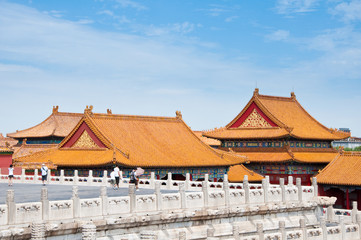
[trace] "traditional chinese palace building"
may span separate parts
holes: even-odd
[[[14,146],[14,151],[13,158],[24,156],[51,148],[55,148],[71,131],[76,125],[82,117],[84,115],[82,113],[78,113],[58,112],[58,106],[54,106],[52,113],[49,117],[39,124],[30,128],[12,133],[7,134],[7,136],[17,140],[18,144]]]
[[[11,138],[5,137],[0,133],[0,168],[7,169],[12,163],[12,157],[13,151],[14,151],[12,146],[16,144],[17,142],[17,141]]]
[[[319,193],[323,196],[333,196],[338,197],[334,206],[337,208],[350,209],[353,201],[361,202],[361,152],[342,152],[316,176],[319,188]],[[358,209],[361,210],[361,205],[358,203]]]
[[[202,178],[207,173],[210,179],[216,181],[223,178],[230,166],[244,163],[246,157],[213,149],[201,141],[183,121],[179,111],[176,117],[133,116],[112,114],[109,110],[107,114],[92,113],[92,107],[86,107],[83,116],[73,129],[61,142],[57,147],[14,159],[14,162],[18,165],[29,163],[53,163],[59,168],[68,171],[79,170],[79,175],[87,175],[90,168],[95,174],[101,176],[104,170],[111,170],[115,164],[120,166],[127,176],[134,167],[141,167],[145,169],[145,175],[155,172],[157,178],[163,178],[171,171],[177,179],[184,179],[185,173],[190,173],[192,179],[196,180]],[[243,171],[253,172],[242,166]]]
[[[249,162],[245,166],[254,171],[263,175],[269,175],[271,183],[278,183],[280,178],[284,178],[288,176],[292,176],[301,178],[303,184],[310,184],[310,178],[334,159],[339,153],[331,147],[331,141],[348,138],[350,134],[325,127],[310,115],[301,105],[296,99],[296,95],[292,92],[290,97],[281,97],[261,95],[256,87],[252,98],[245,107],[229,124],[222,128],[209,131],[202,133],[206,137],[217,139],[221,141],[221,146],[219,149],[238,153],[247,157]]]

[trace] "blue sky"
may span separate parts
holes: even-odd
[[[0,131],[4,134],[27,128],[39,123],[51,114],[52,106],[59,105],[59,112],[83,112],[86,105],[94,105],[94,112],[105,112],[108,107],[113,113],[160,116],[175,116],[175,111],[180,110],[186,123],[194,130],[203,130],[226,125],[240,112],[250,99],[256,86],[260,89],[261,94],[281,96],[290,96],[290,92],[294,91],[298,100],[308,112],[324,125],[331,128],[349,127],[353,136],[361,136],[361,0],[340,1],[298,0],[256,1],[251,0],[225,1],[180,1],[86,0],[70,1],[20,0],[6,1],[0,0],[0,86],[2,98],[1,106]]]

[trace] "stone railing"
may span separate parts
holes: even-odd
[[[205,181],[201,182],[201,191],[186,191],[184,182],[179,182],[178,185],[179,192],[173,193],[161,194],[160,191],[162,184],[161,180],[154,183],[155,194],[149,195],[135,195],[133,188],[134,184],[129,184],[129,196],[117,197],[107,197],[107,186],[101,186],[101,193],[99,198],[89,199],[79,199],[78,194],[78,186],[73,186],[73,196],[71,200],[57,201],[48,201],[47,192],[47,188],[42,188],[41,202],[23,203],[14,203],[14,190],[8,190],[7,193],[6,205],[0,205],[0,225],[27,223],[40,220],[50,220],[69,219],[83,217],[90,217],[105,216],[109,214],[122,214],[136,212],[144,212],[164,210],[174,210],[178,209],[214,207],[250,204],[294,203],[301,204],[307,203],[312,200],[315,196],[314,186],[300,186],[300,179],[297,179],[297,185],[284,185],[282,180],[280,185],[271,187],[267,178],[262,181],[261,187],[251,189],[252,185],[246,181],[242,184],[241,189],[232,189],[228,181],[223,182],[222,189],[211,189],[212,183]]]
[[[201,191],[204,183],[206,183],[210,189],[224,189],[224,182],[227,182],[227,186],[231,189],[239,190],[244,189],[244,183],[247,182],[247,186],[252,190],[259,190],[263,188],[263,184],[248,183],[248,176],[245,174],[243,183],[229,183],[227,174],[224,175],[223,182],[209,182],[209,174],[205,174],[204,181],[191,181],[189,172],[186,174],[186,178],[184,181],[176,180],[172,180],[172,173],[168,172],[167,180],[159,180],[155,178],[155,173],[152,171],[149,179],[141,178],[139,180],[139,188],[145,188],[154,189],[156,183],[160,183],[161,189],[178,190],[180,184],[184,184],[186,191]],[[51,170],[49,170],[48,175],[47,184],[75,185],[82,186],[110,186],[110,178],[107,176],[108,172],[104,170],[103,177],[94,177],[92,170],[89,170],[89,176],[83,177],[78,175],[78,170],[74,170],[74,176],[64,176],[64,170],[60,170],[60,176],[55,176],[51,174]],[[25,169],[22,169],[21,175],[14,175],[13,183],[27,183],[38,184],[42,183],[38,169],[35,169],[33,175],[25,174]],[[290,200],[297,198],[296,193],[295,195],[296,188],[300,188],[301,182],[297,183],[297,186],[293,185],[293,176],[288,176],[289,187],[287,195]],[[272,189],[271,194],[273,199],[283,189],[279,189],[284,185],[284,179],[280,179],[280,185],[269,184],[269,178],[267,175],[265,179],[267,183],[268,188]],[[307,198],[307,196],[313,196],[315,190],[317,193],[317,187],[313,186],[302,186],[302,191],[299,191],[299,194]],[[130,179],[123,177],[122,170],[121,172],[120,187],[128,187]],[[8,175],[0,173],[0,182],[8,182]]]
[[[14,202],[15,190],[7,190],[6,204],[0,205],[0,237],[9,236],[18,239],[44,239],[45,235],[77,234],[81,232],[83,239],[95,239],[96,231],[115,236],[121,236],[116,239],[235,239],[244,240],[257,239],[261,240],[302,239],[317,240],[336,239],[345,240],[360,239],[361,215],[357,210],[357,205],[351,212],[351,218],[335,217],[322,211],[322,206],[328,206],[327,212],[334,212],[332,205],[335,199],[324,197],[317,197],[317,181],[313,177],[313,186],[307,187],[300,185],[300,179],[296,180],[296,185],[291,184],[285,185],[281,179],[280,185],[270,185],[267,178],[263,180],[260,188],[254,188],[246,181],[242,184],[241,189],[232,189],[228,181],[224,181],[221,189],[211,189],[209,182],[202,181],[201,191],[186,191],[184,182],[180,182],[176,193],[161,193],[161,181],[154,182],[154,193],[146,195],[136,195],[134,184],[129,184],[129,194],[126,196],[108,197],[106,186],[100,186],[100,194],[99,198],[83,199],[79,198],[78,191],[78,186],[73,186],[72,199],[52,201],[48,200],[48,188],[42,188],[39,202],[19,203]],[[170,228],[174,229],[165,233],[161,230]],[[246,223],[247,227],[245,232],[243,227]],[[16,237],[21,234],[24,238]],[[118,229],[128,229],[123,231]],[[71,239],[80,239],[76,237]],[[203,222],[202,226],[198,225]]]

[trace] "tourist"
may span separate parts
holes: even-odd
[[[14,175],[13,177],[14,172],[13,174],[14,169],[12,163],[8,169],[9,170],[8,179],[9,181],[8,186],[12,186],[13,182],[13,179]]]
[[[114,169],[114,173],[116,185],[117,189],[119,189],[120,172],[120,170],[117,165],[116,167],[115,165]]]
[[[131,183],[135,184],[136,190],[136,191],[139,190],[138,183],[139,181],[137,176],[136,171],[137,170],[133,169],[130,175],[130,183]]]
[[[42,182],[45,187],[45,181],[47,181],[48,169],[45,165],[46,164],[42,164],[41,170],[42,178]]]
[[[110,174],[110,181],[111,185],[115,191],[116,189],[116,184],[115,171],[112,171]]]

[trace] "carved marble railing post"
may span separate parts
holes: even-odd
[[[190,173],[186,173],[185,188],[185,190],[189,190],[191,188],[190,185]]]
[[[48,193],[48,189],[44,187],[41,190],[41,195],[42,211],[42,219],[45,221],[49,220],[49,206]]]
[[[293,182],[293,176],[288,176],[288,186],[290,186],[294,185]]]
[[[320,218],[320,224],[322,231],[322,236],[323,236],[322,238],[323,240],[327,240],[328,233],[327,230],[325,218],[326,217],[322,216]]]
[[[153,172],[151,172],[150,179],[150,188],[153,189],[155,188],[155,173]]]
[[[209,174],[205,174],[204,177],[204,181],[209,182]]]
[[[264,197],[264,203],[268,203],[269,196],[268,185],[268,184],[266,179],[262,179],[262,186]]]
[[[102,186],[107,186],[108,182],[107,170],[104,170],[103,175],[102,182]]]
[[[34,172],[34,177],[33,175],[34,178],[33,179],[34,183],[38,183],[38,176],[39,178],[38,173],[38,169],[35,169]]]
[[[187,239],[186,235],[186,231],[182,230],[179,232],[179,236],[178,239],[181,240],[186,240]]]
[[[102,203],[102,215],[105,216],[108,214],[108,204],[107,187],[105,186],[101,186],[100,191],[100,196]]]
[[[45,240],[46,230],[45,223],[43,222],[33,222],[31,228],[31,240]]]
[[[327,221],[332,222],[336,221],[335,220],[335,215],[333,205],[329,205],[327,208]]]
[[[160,189],[161,187],[160,182],[156,182],[155,187],[156,203],[156,207],[158,211],[161,211],[162,209],[162,198],[161,189]]]
[[[232,232],[234,240],[240,240],[240,227],[237,225],[233,225],[232,228]]]
[[[89,174],[87,179],[87,183],[88,185],[92,185],[93,183],[93,170],[89,170]]]
[[[78,170],[74,170],[73,184],[76,185],[78,185],[79,179],[78,174]]]
[[[357,213],[356,217],[357,223],[359,227],[359,236],[361,240],[361,213]]]
[[[135,211],[136,203],[135,187],[135,185],[133,184],[129,184],[129,189],[128,191],[130,199],[130,211],[131,213]]]
[[[212,239],[213,239],[215,231],[216,230],[212,227],[208,227],[207,230],[207,239],[211,238]]]
[[[357,205],[357,201],[353,201],[352,203],[352,207],[353,207],[351,212],[352,222],[353,223],[357,223],[357,219],[356,217],[358,212]]]
[[[280,178],[279,180],[279,184],[281,189],[282,198],[282,202],[284,202],[285,204],[286,200],[286,194],[285,185],[284,180],[285,182],[284,178]]]
[[[296,178],[296,183],[298,194],[298,201],[301,202],[303,201],[302,196],[303,191],[302,188],[301,182],[301,178]]]
[[[209,190],[208,187],[208,183],[204,181],[201,183],[203,183],[202,185],[202,189],[204,201],[204,207],[208,207],[208,194]]]
[[[312,179],[312,185],[314,189],[314,197],[317,197],[318,195],[318,190],[317,179],[318,178],[314,177]]]
[[[259,237],[259,240],[265,240],[264,236],[263,225],[262,223],[257,223],[256,227],[257,229],[257,233]]]
[[[168,172],[167,185],[167,189],[171,189],[172,185],[172,173],[170,172]]]
[[[7,190],[6,204],[8,209],[8,224],[13,224],[15,223],[16,209],[14,198],[14,190]]]
[[[301,239],[306,240],[308,239],[307,230],[306,223],[305,219],[302,218],[299,220],[300,224],[300,228],[302,232],[303,238]]]
[[[243,188],[245,192],[245,203],[248,204],[250,203],[250,189],[248,179],[248,175],[244,175],[243,184]]]
[[[25,171],[26,170],[22,168],[21,171],[21,183],[24,183],[25,181],[26,176]]]
[[[63,184],[65,179],[64,176],[64,171],[62,168],[60,171],[60,181],[59,179],[60,184]]]
[[[268,175],[264,177],[266,178],[265,179],[268,185],[269,188],[270,184],[270,179]]]
[[[346,230],[344,217],[345,216],[341,215],[339,217],[339,225],[341,229],[341,232],[342,238],[340,239],[345,240],[349,240],[347,239],[346,238]]]
[[[72,193],[73,209],[73,216],[74,218],[78,218],[80,217],[81,209],[80,200],[78,194],[78,186],[73,186],[72,189]]]
[[[285,221],[279,221],[279,227],[281,235],[281,240],[287,240],[287,236],[285,226]]]
[[[179,186],[180,199],[181,203],[181,208],[184,209],[186,208],[186,198],[185,191],[185,187],[184,183],[180,183]]]
[[[51,179],[51,169],[48,169],[47,177],[46,182],[48,185],[50,183]]]
[[[96,240],[96,227],[92,222],[88,222],[81,226],[82,232],[82,240]]]
[[[223,184],[223,188],[225,196],[225,206],[229,206],[230,204],[230,191],[228,179],[228,175],[226,173],[225,175]]]

